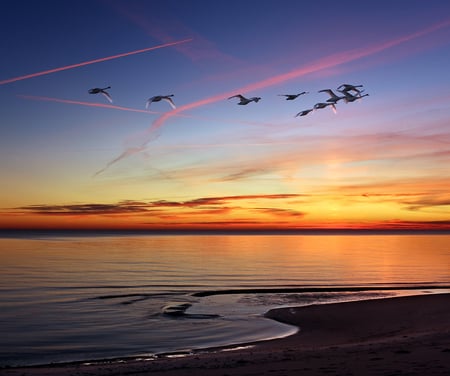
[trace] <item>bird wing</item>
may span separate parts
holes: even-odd
[[[102,90],[101,92],[103,96],[104,95],[110,103],[113,103],[113,101],[111,97],[107,92]]]
[[[292,100],[298,97],[298,95],[296,94],[282,94],[279,96],[285,96],[286,98],[286,100]]]
[[[228,99],[237,98],[239,98],[242,102],[242,100],[246,100],[247,99],[243,96],[239,94],[237,95],[235,95],[228,98]]]
[[[167,101],[173,109],[176,109],[176,107],[172,99],[168,96],[169,97],[162,98]]]
[[[326,93],[331,97],[332,97],[336,96],[331,89],[322,89],[324,90],[320,90],[317,92],[322,92]]]
[[[304,116],[311,112],[312,111],[314,110],[312,109],[309,109],[301,111],[295,115],[296,117],[299,116]]]

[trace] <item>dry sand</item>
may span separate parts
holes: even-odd
[[[247,348],[231,351],[222,351],[218,349],[195,353],[185,357],[173,358],[163,357],[153,360],[128,359],[111,363],[102,362],[86,365],[79,363],[34,367],[12,368],[0,370],[0,375],[78,375],[111,375],[218,376],[254,376],[267,375],[278,376],[303,375],[450,375],[450,294],[428,295],[311,306],[298,308],[283,308],[270,311],[267,316],[273,319],[295,325],[300,328],[298,333],[286,338],[256,343]]]

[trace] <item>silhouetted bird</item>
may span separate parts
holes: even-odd
[[[320,92],[324,92],[326,93],[331,97],[325,101],[331,103],[336,103],[340,100],[346,98],[343,96],[338,96],[330,89],[325,89],[317,91]]]
[[[353,95],[348,92],[344,92],[344,101],[347,103],[353,102],[366,96],[369,96],[369,94],[361,94],[361,92],[360,90],[360,94],[354,95]]]
[[[154,96],[148,99],[146,103],[146,109],[148,109],[151,103],[154,102],[158,102],[162,100],[166,100],[174,110],[176,107],[172,99],[170,98],[174,96],[175,95],[157,95],[159,96]]]
[[[358,94],[361,94],[362,90],[358,89],[359,87],[363,87],[363,85],[356,85],[346,84],[342,84],[336,89],[339,91],[344,94],[346,93],[344,92],[354,91]]]
[[[317,103],[314,105],[314,109],[322,109],[328,106],[331,106],[335,111],[336,109],[335,104],[333,103],[329,103],[319,102],[321,103]]]
[[[301,111],[295,115],[295,117],[304,116],[308,114],[314,110],[313,107],[312,109],[308,109]]]
[[[89,94],[97,94],[101,93],[102,95],[106,97],[107,100],[111,103],[113,102],[111,97],[110,94],[105,90],[112,88],[109,86],[105,88],[95,88],[88,90]]]
[[[240,105],[246,105],[251,102],[257,102],[262,98],[258,97],[246,98],[243,96],[239,94],[237,95],[235,95],[228,98],[229,99],[235,98],[239,98],[240,100],[241,101],[236,104]]]
[[[285,96],[286,98],[286,100],[293,100],[300,96],[301,95],[307,94],[309,92],[304,91],[298,94],[281,94],[278,96]]]

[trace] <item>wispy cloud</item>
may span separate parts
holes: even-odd
[[[417,199],[411,200],[406,200],[402,203],[407,206],[409,210],[416,211],[423,209],[442,209],[448,211],[450,216],[450,193],[441,193],[433,196],[425,195]]]
[[[193,61],[206,61],[210,62],[212,60],[229,63],[237,59],[223,52],[210,40],[175,17],[173,13],[162,15],[163,10],[160,8],[158,13],[153,13],[145,12],[141,9],[139,4],[125,3],[116,3],[109,4],[117,13],[131,21],[141,29],[148,35],[161,42],[166,43],[176,39],[178,35],[192,35],[194,42],[189,45],[184,45],[180,44],[174,47],[178,52],[187,57]]]
[[[104,168],[101,169],[94,173],[94,177],[102,173],[103,172],[112,165],[118,161],[130,155],[133,155],[137,153],[145,150],[145,147],[141,146],[142,147],[131,147],[127,148],[124,152],[114,159],[110,161],[106,164]],[[154,136],[157,137],[157,135]]]
[[[303,212],[291,209],[271,208],[256,208],[252,209],[260,213],[264,213],[280,217],[284,217],[299,218],[305,216],[305,213]]]
[[[106,57],[91,60],[79,63],[56,68],[12,78],[0,81],[0,85],[2,85],[14,82],[28,79],[67,70],[111,60],[142,53],[162,48],[173,46],[180,44],[185,43],[192,41],[191,37],[190,39],[178,40],[179,41],[170,42],[155,46],[114,55]]]
[[[262,194],[258,195],[241,195],[231,196],[203,197],[185,201],[171,201],[161,200],[145,202],[146,201],[123,201],[111,204],[88,203],[78,204],[56,205],[32,205],[15,208],[16,211],[45,215],[66,215],[70,216],[77,215],[105,215],[135,213],[148,213],[158,209],[167,209],[176,208],[181,209],[185,208],[190,209],[196,208],[201,209],[203,214],[218,214],[232,209],[227,206],[222,205],[237,201],[257,202],[259,200],[279,200],[296,198],[302,195],[297,194]],[[194,214],[191,210],[188,214]]]
[[[86,215],[105,215],[147,212],[149,210],[148,205],[142,202],[131,202],[126,201],[116,204],[105,204],[91,203],[79,204],[57,205],[33,205],[16,208],[16,210],[21,211],[29,212],[42,215],[65,215],[69,216]]]
[[[450,222],[445,214],[450,204],[450,196],[442,192],[437,198],[423,192],[398,191],[400,192],[363,194],[361,187],[355,187],[353,192],[341,193],[337,190],[334,197],[332,192],[311,195],[289,194],[269,194],[201,197],[183,201],[169,201],[165,200],[143,201],[126,200],[115,203],[89,203],[58,205],[30,205],[1,211],[5,217],[16,217],[25,216],[76,219],[80,225],[87,226],[91,223],[110,223],[113,218],[115,227],[158,228],[252,228],[259,229],[280,227],[285,229],[304,228],[338,228],[403,229],[428,228],[443,229],[450,228]],[[342,210],[354,210],[359,207],[367,208],[368,203],[377,209],[382,204],[397,208],[393,217],[391,213],[383,220],[378,216],[372,219],[367,218],[355,219],[323,218],[317,221],[317,215],[314,211],[315,203],[341,204]],[[431,208],[442,215],[428,219],[427,214]],[[382,186],[374,186],[368,190],[375,189],[382,190]],[[303,198],[301,202],[296,202],[299,197]],[[306,211],[299,208],[308,208]]]

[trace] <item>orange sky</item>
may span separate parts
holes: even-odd
[[[284,194],[276,195],[256,195],[200,198],[187,201],[160,201],[150,202],[127,201],[111,204],[33,205],[15,209],[3,214],[0,224],[1,228],[90,229],[147,229],[151,230],[180,229],[213,229],[230,230],[247,229],[251,230],[288,229],[324,229],[328,228],[369,229],[450,229],[450,221],[446,220],[446,212],[442,211],[439,217],[439,199],[421,200],[420,195],[410,194],[372,194],[368,191],[359,195],[336,196]],[[431,220],[427,212],[432,213]]]
[[[258,10],[243,3],[239,14],[225,6],[218,17],[204,19],[159,5],[160,16],[146,6],[141,10],[128,3],[108,11],[112,21],[86,39],[86,13],[75,14],[71,22],[84,26],[66,31],[55,29],[50,21],[48,33],[30,14],[25,33],[13,32],[18,23],[11,13],[8,36],[10,55],[0,63],[0,93],[4,107],[0,116],[0,165],[1,169],[0,228],[223,229],[286,229],[341,228],[450,229],[450,99],[447,76],[450,51],[450,22],[447,5],[438,2],[433,6],[416,4],[406,9],[389,2],[389,20],[380,6],[331,3],[326,7],[310,2],[308,17],[299,22],[298,15],[305,5],[295,2],[281,9],[276,2],[269,2]],[[321,89],[336,90],[343,83],[362,85],[366,96],[348,104],[339,100],[334,113],[330,108],[318,109],[303,117],[294,115],[330,98]],[[176,110],[163,101],[153,103],[147,111],[145,101],[153,95],[173,95]],[[88,89],[109,86],[113,104],[100,95],[90,95]],[[236,94],[263,98],[244,106],[237,105]],[[37,46],[25,34],[30,33],[40,40],[39,59],[33,58]],[[239,27],[225,32],[219,25],[244,25],[248,33],[242,34]],[[281,95],[304,91],[309,92],[290,102]],[[64,18],[69,9],[61,5],[60,14],[43,16]],[[66,46],[55,43],[56,34],[68,42]],[[277,14],[270,26],[263,20]],[[315,19],[323,25],[319,31]]]

